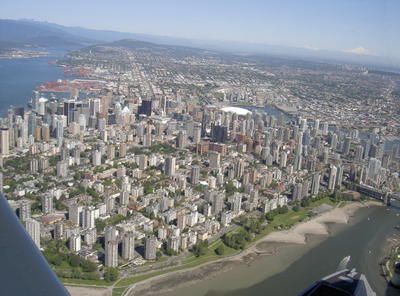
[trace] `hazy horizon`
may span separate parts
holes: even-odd
[[[400,1],[317,1],[313,0],[301,1],[252,1],[248,2],[238,1],[203,1],[199,3],[176,1],[150,1],[145,3],[121,0],[110,3],[106,1],[91,1],[79,2],[75,0],[57,3],[47,0],[36,2],[33,7],[28,0],[14,1],[5,0],[1,5],[0,17],[7,19],[27,19],[50,22],[66,26],[76,26],[92,29],[156,35],[190,39],[248,43],[301,48],[316,51],[332,51],[400,60],[400,42],[395,34],[400,31],[400,22],[395,13],[400,10]]]

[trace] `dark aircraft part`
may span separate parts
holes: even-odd
[[[50,267],[41,252],[36,246],[13,211],[4,197],[0,194],[0,294],[10,296],[20,296],[24,295],[35,296],[67,296],[69,294]]]

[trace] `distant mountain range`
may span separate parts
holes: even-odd
[[[70,33],[61,26],[53,25],[41,22],[9,20],[0,20],[0,48],[4,49],[11,48],[30,48],[34,47],[47,48],[56,48],[81,47],[97,43],[100,41]]]
[[[207,40],[200,40],[144,34],[111,31],[107,30],[96,30],[79,27],[70,27],[44,22],[29,20],[12,20],[0,19],[0,49],[21,48],[71,48],[75,49],[97,44],[109,42],[114,42],[123,39],[131,39],[165,45],[169,45],[223,51],[242,55],[251,54],[263,55],[267,54],[287,58],[299,58],[321,62],[340,62],[370,65],[382,65],[394,67],[400,67],[400,61],[394,61],[390,59],[378,56],[363,55],[345,52],[332,51],[270,45],[258,43],[232,42]]]

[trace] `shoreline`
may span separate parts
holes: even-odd
[[[317,216],[306,221],[301,222],[295,225],[289,230],[275,231],[252,243],[249,247],[238,254],[228,257],[209,262],[199,266],[169,273],[154,277],[137,283],[129,287],[123,295],[132,296],[131,291],[135,288],[135,296],[137,292],[142,296],[148,296],[153,295],[156,290],[158,295],[170,295],[175,289],[187,287],[191,285],[208,279],[212,279],[220,273],[226,272],[240,264],[249,266],[260,256],[266,257],[277,254],[282,247],[289,245],[306,245],[309,239],[313,236],[322,236],[328,238],[331,234],[329,228],[329,224],[350,224],[352,218],[357,210],[364,207],[375,206],[383,206],[380,202],[368,201],[363,203],[359,202],[353,202],[341,208],[337,207],[322,213]]]
[[[260,256],[266,257],[276,254],[280,248],[289,245],[306,245],[310,237],[315,236],[329,237],[331,233],[329,229],[329,224],[350,224],[352,218],[357,210],[364,207],[383,205],[374,201],[362,202],[353,202],[342,207],[336,207],[308,220],[296,224],[291,229],[279,231],[275,231],[250,244],[247,248],[238,254],[208,262],[201,265],[190,268],[174,271],[149,278],[134,284],[126,288],[124,295],[133,295],[131,291],[135,290],[135,295],[139,294],[144,296],[153,295],[157,290],[157,295],[168,295],[176,289],[187,287],[204,280],[211,279],[220,274],[235,268],[239,265],[244,266],[249,266],[254,263],[256,258]],[[90,287],[84,288],[82,286],[81,293],[86,290],[85,294],[78,295],[99,295],[100,290],[96,288],[93,292]],[[105,287],[102,291],[108,293],[111,289]],[[72,296],[77,295],[73,293],[72,289],[70,290]]]

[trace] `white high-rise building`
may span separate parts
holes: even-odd
[[[56,166],[57,174],[58,177],[66,177],[68,174],[68,163],[65,161],[59,161]]]
[[[193,143],[198,144],[201,142],[201,127],[199,126],[195,126],[193,130]]]
[[[33,219],[30,218],[26,220],[26,226],[25,226],[28,233],[31,237],[37,247],[40,248],[40,223],[37,221]]]
[[[328,187],[328,191],[329,190],[333,191],[335,189],[337,173],[337,167],[333,165],[332,164],[330,171]]]
[[[97,114],[101,112],[101,108],[100,99],[92,99],[89,104],[90,110],[90,116],[97,116]]]
[[[219,168],[220,166],[220,153],[216,152],[210,152],[209,155],[210,160],[209,163],[211,168]]]
[[[101,159],[102,155],[100,151],[97,150],[92,152],[92,162],[93,166],[100,166],[101,164]]]
[[[94,207],[92,206],[90,206],[86,208],[84,212],[84,215],[83,219],[84,219],[83,223],[83,227],[88,229],[96,227],[95,226],[95,211],[96,211]]]
[[[191,176],[190,180],[191,184],[194,184],[195,185],[199,183],[200,175],[200,167],[198,166],[193,166],[191,170]]]
[[[9,129],[7,128],[1,128],[0,131],[0,154],[3,155],[7,155],[10,153],[9,148],[10,148],[9,137]]]
[[[154,235],[150,235],[145,238],[145,259],[148,260],[155,260],[156,258],[156,246],[157,240],[155,236]]]
[[[81,221],[80,222],[80,218],[82,211],[82,206],[76,203],[69,205],[69,220],[73,222],[75,224],[79,226]]]
[[[56,138],[58,139],[62,139],[64,134],[64,120],[60,118],[56,118]]]
[[[42,212],[45,214],[50,214],[54,212],[53,203],[53,196],[49,194],[44,194],[41,199],[42,207]]]
[[[81,249],[81,238],[80,234],[72,234],[69,241],[69,247],[72,252],[79,252]]]
[[[123,238],[122,245],[122,258],[126,260],[132,260],[134,257],[135,250],[134,249],[134,234],[132,233],[126,233]]]
[[[112,241],[105,242],[105,266],[108,267],[117,267],[118,265],[118,242],[114,240],[110,240]]]
[[[373,158],[371,157],[368,163],[367,174],[367,179],[371,180],[375,182],[376,182],[378,176],[381,169],[381,161],[375,158]]]
[[[313,196],[318,194],[319,193],[320,181],[321,175],[318,173],[314,174],[314,175],[312,179],[312,182],[311,193]]]
[[[118,236],[116,228],[114,226],[108,225],[105,229],[105,242],[107,243],[109,241],[116,241]]]
[[[280,166],[281,168],[285,168],[287,165],[287,153],[286,151],[282,151],[280,155]]]

